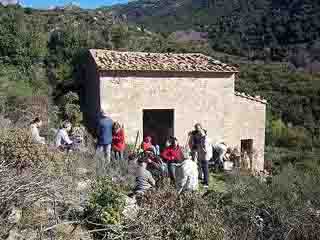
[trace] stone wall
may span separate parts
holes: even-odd
[[[155,73],[150,76],[143,75],[127,76],[121,75],[105,76],[100,78],[100,85],[101,107],[107,110],[113,119],[119,121],[124,124],[128,142],[134,142],[138,129],[141,137],[143,126],[143,109],[174,109],[174,132],[176,137],[180,140],[181,144],[185,144],[188,131],[192,130],[195,123],[200,122],[208,131],[210,136],[214,141],[225,137],[225,118],[229,116],[231,106],[233,102],[234,92],[234,74],[230,73],[222,74],[211,74],[210,77],[196,76],[192,77],[170,76],[170,74],[163,74]]]
[[[234,106],[233,111],[232,118],[228,119],[229,123],[233,122],[233,126],[232,128],[233,134],[231,135],[230,144],[237,146],[240,148],[241,140],[249,139],[253,139],[253,149],[257,151],[255,157],[253,160],[252,169],[257,170],[264,170],[264,157],[265,135],[265,126],[266,122],[265,118],[266,110],[266,104],[250,99],[244,97],[238,96],[234,96]]]

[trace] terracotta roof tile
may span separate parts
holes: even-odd
[[[239,72],[237,68],[220,62],[205,55],[196,53],[186,54],[155,53],[133,52],[123,52],[106,50],[93,49],[89,50],[97,65],[99,70],[122,71],[166,71],[189,72],[228,72],[232,73]]]
[[[267,100],[262,98],[261,96],[251,96],[245,93],[235,92],[235,95],[240,97],[255,101],[265,104],[267,104]]]

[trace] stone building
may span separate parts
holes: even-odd
[[[89,62],[86,66],[83,97],[83,108],[85,119],[89,127],[94,128],[101,108],[105,109],[110,115],[112,119],[124,124],[127,141],[133,143],[138,133],[142,136],[151,135],[156,143],[162,145],[169,135],[175,135],[179,140],[181,145],[186,144],[188,131],[192,130],[195,123],[200,122],[208,131],[208,135],[214,142],[223,141],[229,146],[237,147],[243,151],[256,152],[252,164],[253,169],[262,170],[264,165],[265,124],[266,101],[258,97],[254,97],[235,92],[235,76],[238,72],[237,68],[228,65],[201,54],[170,54],[110,51],[106,50],[90,50]]]

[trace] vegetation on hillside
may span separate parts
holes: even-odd
[[[209,33],[209,41],[214,49],[233,54],[246,56],[250,59],[289,60],[294,63],[297,67],[305,67],[313,71],[318,71],[319,47],[319,42],[320,38],[319,31],[320,26],[319,17],[320,4],[316,1],[308,0],[298,0],[294,1],[286,0],[235,0],[231,1],[227,0],[172,0],[158,1],[140,0],[124,5],[112,7],[111,11],[115,14],[125,19],[157,32],[171,32],[190,29]]]

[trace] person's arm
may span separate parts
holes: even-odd
[[[69,137],[67,132],[65,130],[62,135],[62,137],[63,141],[67,143],[69,145],[73,143],[73,141],[71,141]]]
[[[156,184],[156,182],[151,173],[149,171],[148,176],[148,182],[153,186],[157,185]]]
[[[189,134],[189,138],[188,145],[191,150],[193,146],[193,135],[191,131]]]
[[[172,153],[171,152],[167,147],[162,153],[161,155],[163,159],[168,160],[172,160]]]

